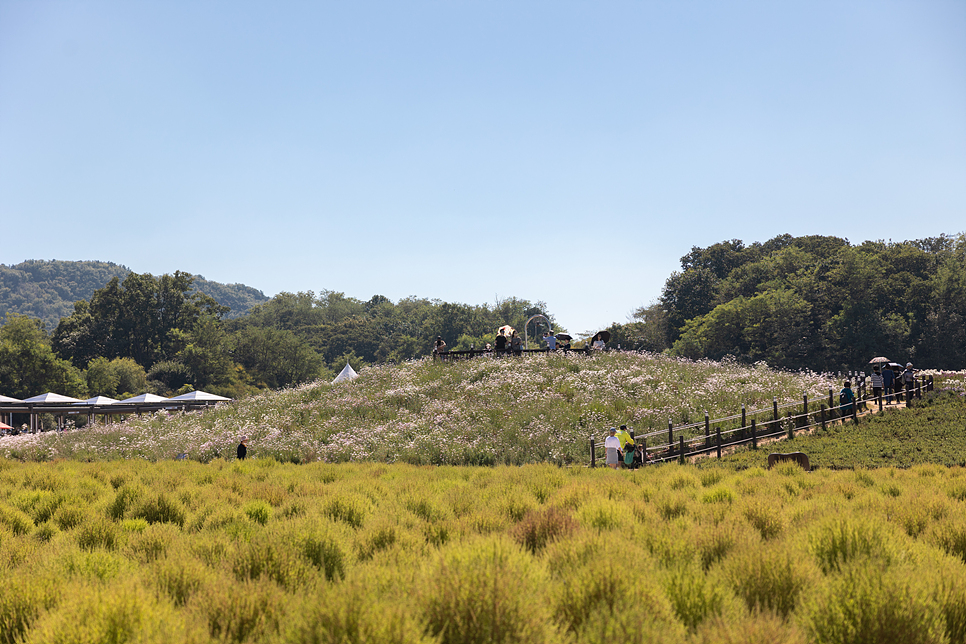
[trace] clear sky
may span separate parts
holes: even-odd
[[[404,2],[84,1],[0,0],[0,263],[14,264],[27,259],[102,259],[154,274],[184,270],[216,281],[245,283],[272,295],[280,291],[335,290],[357,298],[418,296],[479,305],[509,296],[545,301],[559,323],[575,333],[625,321],[634,308],[651,302],[689,248],[735,238],[751,243],[786,233],[897,241],[966,231],[966,1],[876,1]]]

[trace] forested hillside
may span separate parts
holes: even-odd
[[[442,335],[450,348],[467,348],[494,341],[497,328],[508,323],[522,330],[527,319],[538,312],[553,320],[544,304],[509,298],[489,307],[410,298],[395,303],[378,294],[365,302],[334,292],[283,293],[234,320],[223,319],[229,308],[195,287],[197,278],[177,270],[173,275],[127,274],[122,281],[116,276],[86,299],[76,301],[70,314],[61,319],[52,333],[48,333],[39,319],[12,313],[0,328],[0,393],[19,398],[52,391],[81,398],[94,395],[117,397],[149,391],[164,395],[200,389],[237,398],[268,387],[274,389],[332,375],[348,362],[358,369],[367,363],[402,361],[430,354],[435,335]]]
[[[90,299],[96,290],[105,287],[114,276],[123,279],[131,272],[129,268],[110,262],[92,261],[29,260],[19,264],[8,266],[0,263],[0,322],[6,313],[17,313],[42,320],[48,330],[54,330],[61,318],[72,313],[76,301]],[[255,305],[264,302],[268,299],[261,291],[242,284],[223,284],[206,280],[202,276],[194,275],[193,288],[212,297],[220,304],[230,308],[225,317],[230,318],[242,315]]]
[[[357,370],[366,364],[403,361],[430,354],[435,335],[441,335],[451,350],[494,343],[496,329],[505,323],[522,330],[528,317],[542,313],[562,332],[544,303],[511,298],[488,305],[472,305],[412,297],[394,302],[378,294],[363,302],[336,291],[282,293],[269,300],[249,287],[212,283],[180,271],[159,277],[129,272],[124,266],[95,262],[28,262],[14,267],[1,266],[3,301],[7,312],[28,311],[28,317],[9,315],[0,329],[0,393],[16,397],[48,391],[78,395],[141,393],[145,390],[163,394],[195,388],[237,397],[266,388],[279,388],[333,375],[348,362]],[[690,358],[730,359],[749,364],[763,361],[774,367],[826,371],[861,369],[878,355],[928,368],[960,369],[966,366],[966,234],[900,242],[866,242],[855,246],[838,237],[783,235],[764,242],[725,241],[705,248],[694,247],[681,261],[681,270],[669,275],[659,300],[638,310],[634,322],[611,325],[610,348],[643,349]]]
[[[638,310],[635,323],[613,326],[611,343],[622,342],[624,346],[663,350],[685,357],[720,359],[728,355],[745,362],[766,361],[769,365],[794,369],[841,370],[862,368],[874,356],[883,355],[901,362],[911,361],[926,367],[959,369],[966,365],[966,234],[900,242],[867,242],[853,247],[846,239],[823,236],[794,237],[786,235],[748,245],[736,239],[701,248],[695,247],[681,259],[681,270],[668,277],[659,301]]]

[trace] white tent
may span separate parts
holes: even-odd
[[[18,403],[23,402],[22,400],[0,395],[0,403]]]
[[[23,402],[28,403],[76,403],[83,402],[78,399],[54,393],[49,392],[44,394],[25,399]]]
[[[118,401],[119,404],[142,403],[152,403],[163,402],[167,400],[165,397],[150,393],[146,393],[134,397]]]
[[[188,393],[166,399],[170,401],[229,401],[232,399],[201,391],[193,391]]]
[[[78,403],[73,403],[80,405],[80,404],[93,405],[101,405],[110,404],[118,402],[118,400],[108,397],[99,395],[94,397]]]
[[[343,370],[336,377],[332,382],[332,384],[348,380],[352,380],[358,377],[358,375],[351,366],[347,363]]]

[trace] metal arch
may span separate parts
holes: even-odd
[[[536,314],[528,318],[524,326],[525,342],[525,348],[529,350],[528,341],[528,327],[530,322],[537,318],[542,318],[546,323],[549,331],[552,333],[552,327],[548,318],[541,314]]]

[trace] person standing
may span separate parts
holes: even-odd
[[[242,436],[239,444],[236,451],[236,456],[238,460],[245,460],[247,457],[247,448],[248,436]]]
[[[873,398],[877,403],[880,399],[883,392],[883,377],[880,371],[880,366],[877,364],[873,366],[873,370],[871,378],[871,383],[873,394]]]
[[[514,355],[518,356],[522,355],[522,340],[518,335],[516,331],[513,331],[511,338],[511,345]]]
[[[908,362],[905,369],[901,374],[901,381],[905,389],[905,401],[907,405],[911,402],[913,395],[915,375],[915,372],[913,368],[913,363]]]
[[[547,344],[548,350],[552,352],[556,350],[556,338],[553,334],[552,336],[549,331],[544,333],[544,339]]]
[[[605,439],[604,448],[605,446],[606,462],[607,466],[613,469],[618,469],[619,457],[619,453],[621,444],[620,440],[616,435],[616,428],[612,427],[609,431],[609,436]]]
[[[433,350],[434,358],[438,356],[446,351],[446,344],[444,340],[438,335],[435,341]]]
[[[895,373],[889,363],[886,363],[882,369],[883,387],[887,404],[891,404],[893,400],[893,390],[895,382]]]
[[[495,350],[497,355],[501,355],[506,352],[507,338],[501,330],[496,337],[495,342]]]

